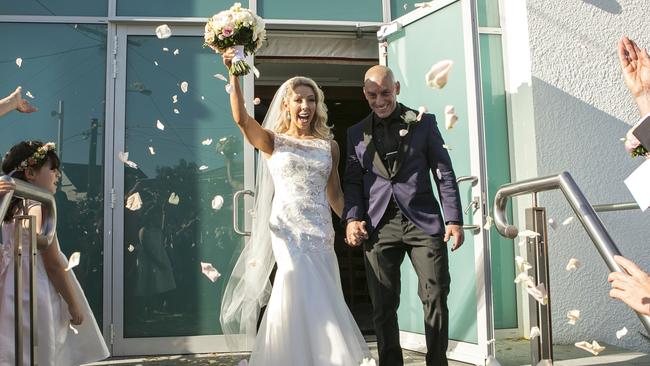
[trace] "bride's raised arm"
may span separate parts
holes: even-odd
[[[230,100],[233,119],[236,123],[249,143],[259,150],[267,154],[272,154],[274,145],[274,136],[272,132],[263,128],[253,117],[248,114],[246,110],[238,76],[230,74],[230,82],[232,89],[230,95]],[[232,47],[222,54],[223,61],[225,66],[230,69],[234,55],[234,49]]]

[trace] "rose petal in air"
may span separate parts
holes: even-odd
[[[253,72],[256,78],[259,78],[260,76],[260,71],[253,65],[251,65],[251,69]]]
[[[201,165],[199,168],[199,170],[203,171],[208,169],[208,166],[206,165]]]
[[[188,83],[187,81],[183,81],[180,85],[180,88],[183,93],[187,93],[189,84]]]
[[[65,271],[68,271],[73,268],[79,265],[80,261],[80,252],[73,252],[69,258],[67,268],[66,266]]]
[[[455,108],[451,105],[447,105],[445,108],[445,128],[448,130],[453,129],[458,120],[458,118],[456,114],[455,113]]]
[[[178,109],[174,108],[173,111],[174,114],[179,114],[180,112]]]
[[[171,30],[168,25],[164,24],[162,24],[156,28],[155,33],[158,39],[165,39],[171,37],[172,33]]]
[[[25,94],[26,96],[32,99],[34,99],[34,97],[30,91],[27,91]]]
[[[127,249],[129,252],[133,252],[135,249],[135,247],[131,244],[130,244]]]
[[[442,147],[447,150],[452,150],[452,148],[445,144],[443,144]]]
[[[224,75],[217,73],[219,74],[212,75],[216,78],[225,82],[229,81],[228,80]]]
[[[178,205],[180,200],[179,196],[174,192],[172,192],[169,197],[168,202],[173,205]]]
[[[415,2],[414,7],[418,8],[422,8],[431,7],[433,2],[434,1],[431,1],[429,2],[416,3]]]
[[[177,95],[173,95],[172,98],[173,105],[174,103],[175,105],[178,101],[178,99]]]
[[[126,207],[126,208],[132,211],[136,211],[140,209],[142,206],[142,201],[140,196],[138,192],[136,192],[132,194],[127,198]]]
[[[261,99],[259,97],[255,97],[257,98],[254,98],[253,103],[255,105],[260,105],[261,103]]]
[[[22,62],[23,62],[22,58],[17,58],[15,61],[16,65],[20,68],[22,66]]]
[[[175,49],[173,52],[174,55],[178,55],[180,53],[179,49]]]
[[[159,66],[159,63],[155,60],[154,59],[154,64],[155,66]]]
[[[540,329],[536,326],[535,326],[531,328],[530,333],[530,338],[532,339],[541,336],[541,334]]]
[[[552,218],[549,218],[548,221],[549,226],[554,230],[556,230],[558,226],[556,221]]]
[[[215,282],[218,280],[221,275],[213,266],[211,263],[201,262],[200,263],[202,273],[211,280],[209,281]]]
[[[520,231],[518,234],[519,237],[536,238],[534,237],[540,236],[540,234],[531,230],[523,230],[525,231]]]
[[[421,105],[418,109],[418,113],[419,112],[416,118],[417,121],[420,121],[423,114],[427,112],[428,111],[426,107],[422,106]]]
[[[161,49],[165,52],[168,52],[170,50],[166,47],[164,47]]]
[[[155,155],[155,151],[154,147],[150,146],[148,148],[151,155]]]
[[[227,94],[231,94],[232,92],[232,88],[231,84],[226,84],[225,86],[225,90]]]
[[[443,88],[446,84],[448,80],[448,76],[452,66],[453,66],[453,61],[449,60],[442,60],[433,65],[428,73],[426,74],[425,79],[427,85],[432,88]]]
[[[164,131],[165,127],[163,123],[159,120],[157,120],[156,125],[156,127],[160,130]]]
[[[562,225],[565,226],[566,226],[572,223],[574,219],[574,218],[575,217],[571,216],[569,217],[562,222]]]
[[[408,130],[404,129],[400,129],[399,131],[399,135],[402,137],[406,136],[408,132]]]
[[[548,294],[546,289],[544,283],[541,283],[535,287],[533,282],[531,281],[527,283],[526,292],[542,305],[547,305],[548,301]]]
[[[623,328],[617,331],[616,334],[617,339],[621,339],[623,336],[627,335],[628,331],[626,327],[623,327]]]
[[[576,270],[581,266],[581,262],[575,258],[571,258],[566,266],[566,271],[571,271]]]
[[[490,215],[486,216],[486,222],[483,227],[486,230],[490,230],[493,225],[493,219]]]
[[[220,210],[222,207],[224,203],[224,200],[222,196],[218,195],[216,195],[213,199],[211,203],[212,208],[215,210]]]
[[[524,258],[520,256],[516,256],[515,259],[516,265],[518,272],[526,272],[531,269],[532,269],[532,265],[529,264]]]
[[[202,145],[208,146],[212,144],[213,140],[209,138],[207,139],[206,139],[202,141]]]
[[[568,323],[568,324],[573,325],[577,324],[576,323],[580,318],[580,310],[571,310],[567,313]]]

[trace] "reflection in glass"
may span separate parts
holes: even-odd
[[[381,22],[383,18],[382,7],[382,1],[378,0],[357,0],[353,1],[341,0],[317,1],[309,2],[309,6],[305,6],[305,2],[298,0],[257,0],[257,10],[259,15],[265,18],[272,19],[290,19],[313,20],[350,21],[358,21]]]
[[[172,0],[117,0],[117,16],[141,16],[190,17],[194,17],[207,18],[220,11],[227,9],[233,5],[234,0],[186,0],[182,1]],[[242,7],[249,7],[248,0],[236,1],[241,3]]]
[[[124,209],[124,335],[128,338],[220,334],[219,311],[222,294],[243,241],[232,231],[232,194],[243,187],[243,143],[240,132],[232,120],[225,83],[212,76],[217,73],[227,74],[220,57],[202,47],[202,37],[177,37],[161,40],[153,36],[132,36],[128,38],[125,149],[138,168],[124,167],[125,201],[137,192],[143,204],[139,210]],[[210,263],[223,275],[214,283],[201,273],[201,262]],[[184,81],[190,85],[186,94],[179,87]],[[165,129],[157,127],[159,120]]]
[[[0,15],[34,15],[45,16],[49,15],[54,16],[107,16],[108,0],[94,0],[90,1],[86,0],[4,0],[0,2]]]
[[[0,27],[0,34],[6,35],[13,34],[21,37],[3,37],[3,55],[0,59],[0,93],[3,97],[20,85],[34,97],[30,102],[40,109],[32,114],[9,113],[0,120],[0,151],[6,151],[19,140],[33,139],[56,142],[59,155],[62,160],[62,176],[59,189],[55,195],[58,209],[57,231],[62,250],[67,256],[76,251],[81,252],[81,263],[74,270],[100,326],[102,321],[103,261],[103,156],[106,44],[106,27],[102,25],[64,24],[20,24],[2,23]],[[19,57],[24,59],[19,69],[14,60]]]

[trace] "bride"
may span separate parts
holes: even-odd
[[[371,357],[368,348],[343,298],[336,255],[334,251],[334,235],[330,207],[340,216],[344,205],[337,169],[340,154],[327,123],[327,114],[323,93],[313,80],[303,77],[295,77],[288,80],[278,89],[262,126],[246,113],[238,77],[230,75],[232,90],[230,97],[233,118],[247,140],[261,152],[256,181],[257,190],[251,238],[237,262],[227,286],[221,308],[221,323],[226,334],[243,334],[254,337],[259,309],[269,301],[248,363],[253,366],[357,366]],[[267,279],[276,261],[277,269],[272,292]],[[223,62],[229,69],[234,53],[231,49],[223,54]]]

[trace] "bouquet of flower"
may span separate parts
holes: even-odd
[[[625,147],[626,151],[630,153],[632,157],[643,156],[647,158],[650,157],[650,154],[646,147],[643,146],[637,138],[633,135],[634,127],[627,132],[625,139]]]
[[[250,70],[250,66],[244,60],[245,56],[256,52],[261,46],[266,37],[265,25],[263,19],[248,9],[242,8],[240,3],[236,3],[228,10],[222,11],[211,17],[206,24],[204,36],[205,46],[210,46],[220,53],[233,46],[236,54],[232,61],[232,65],[230,69],[230,73],[237,76],[249,74]]]

